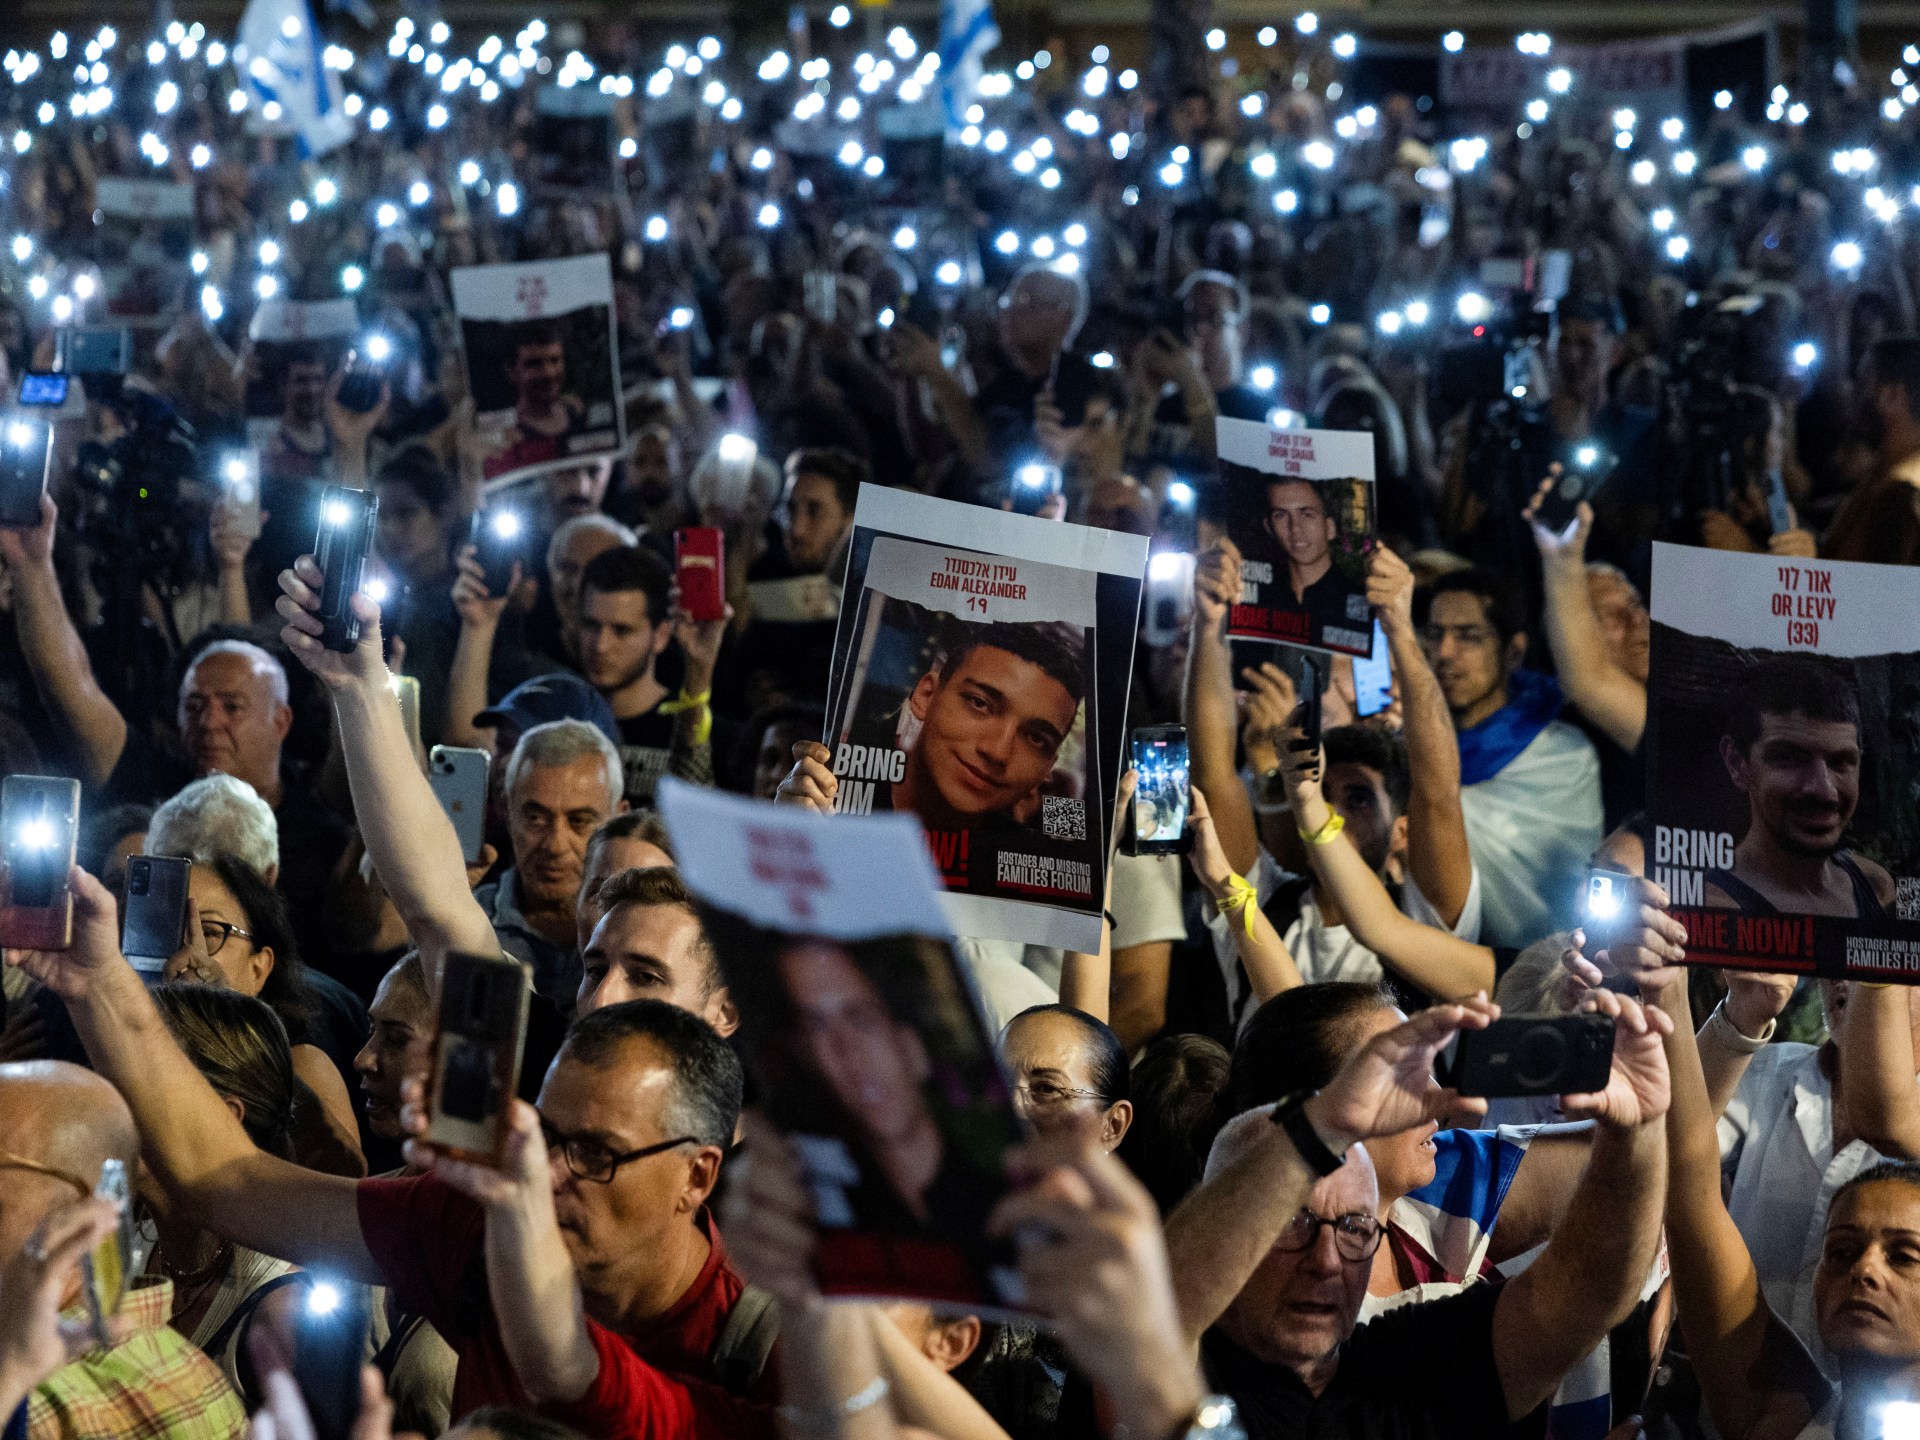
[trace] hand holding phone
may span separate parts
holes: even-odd
[[[464,861],[469,865],[477,864],[484,848],[485,815],[490,756],[481,749],[435,745],[429,756],[429,781],[436,798],[453,825],[460,842]]]
[[[253,450],[237,450],[224,455],[219,463],[223,508],[235,534],[258,540],[262,526],[258,455]]]
[[[305,1401],[315,1440],[350,1440],[361,1412],[363,1358],[371,1315],[370,1298],[364,1286],[311,1271],[302,1288],[293,1322],[291,1375]]]
[[[41,523],[41,498],[46,491],[53,453],[53,426],[43,418],[19,412],[0,420],[0,528],[33,529]]]
[[[79,781],[60,777],[10,775],[0,782],[0,878],[0,946],[23,949],[64,950],[71,945],[73,901],[69,883],[76,848],[80,794]]]
[[[115,1343],[113,1324],[128,1285],[132,1267],[133,1241],[130,1185],[124,1160],[112,1157],[102,1160],[101,1173],[92,1195],[113,1205],[119,1216],[117,1226],[82,1257],[82,1288],[90,1332],[97,1346],[110,1349]]]
[[[1124,853],[1135,855],[1185,854],[1192,844],[1187,821],[1191,806],[1188,738],[1185,726],[1136,727],[1131,736],[1131,764],[1137,777],[1128,824],[1122,836]]]
[[[121,949],[134,968],[150,975],[162,973],[168,960],[187,943],[188,903],[190,890],[191,862],[185,858],[137,855],[127,861]]]
[[[1060,466],[1043,462],[1027,462],[1016,467],[1010,489],[1010,508],[1015,514],[1036,515],[1050,499],[1062,493],[1063,478]]]
[[[342,486],[327,486],[322,493],[318,531],[313,552],[314,562],[323,574],[318,616],[323,628],[320,638],[325,649],[350,654],[361,638],[362,624],[350,601],[363,587],[366,561],[373,548],[378,502],[373,492]]]
[[[482,568],[484,581],[491,598],[505,597],[512,585],[514,565],[522,562],[526,541],[526,524],[520,513],[513,509],[497,505],[476,510],[470,523],[469,541]]]
[[[1449,1085],[1461,1095],[1490,1098],[1586,1094],[1605,1090],[1611,1073],[1615,1025],[1613,1017],[1601,1014],[1504,1017],[1479,1030],[1462,1030],[1445,1053],[1441,1068]]]

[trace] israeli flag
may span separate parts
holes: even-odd
[[[249,0],[235,41],[234,58],[250,98],[250,126],[258,133],[295,135],[303,157],[321,156],[351,139],[352,125],[344,110],[339,76],[325,67],[323,43],[306,0]]]
[[[958,129],[964,125],[964,114],[976,94],[983,69],[984,57],[1000,43],[1001,35],[994,18],[991,0],[941,0],[938,48],[941,81],[949,128]]]

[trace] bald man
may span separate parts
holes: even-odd
[[[68,1437],[137,1434],[159,1440],[226,1440],[244,1433],[245,1411],[216,1364],[168,1325],[174,1301],[171,1280],[138,1281],[121,1302],[118,1325],[124,1339],[111,1349],[89,1353],[52,1372],[27,1398],[28,1440],[64,1440]],[[63,1061],[0,1065],[0,1254],[0,1262],[44,1254],[47,1230],[74,1200],[92,1195],[107,1160],[118,1160],[130,1174],[139,1154],[139,1139],[130,1110],[112,1083],[91,1072]],[[85,1312],[77,1273],[61,1298],[63,1320],[84,1324]]]

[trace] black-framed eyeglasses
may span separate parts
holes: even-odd
[[[550,1152],[557,1151],[562,1155],[570,1173],[579,1179],[602,1184],[611,1183],[619,1169],[631,1163],[689,1143],[698,1144],[698,1137],[684,1136],[620,1153],[591,1138],[564,1135],[542,1117],[541,1124],[543,1138]]]
[[[250,942],[254,939],[253,933],[230,922],[202,919],[201,928],[207,954],[211,957],[221,952],[230,937],[237,936]]]
[[[1291,1252],[1305,1251],[1315,1243],[1320,1229],[1326,1227],[1332,1230],[1337,1252],[1347,1261],[1360,1261],[1370,1258],[1379,1246],[1383,1230],[1377,1218],[1364,1212],[1349,1212],[1335,1217],[1322,1217],[1303,1207],[1282,1230],[1275,1242],[1274,1249]]]

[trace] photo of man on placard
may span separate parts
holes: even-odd
[[[1313,636],[1329,625],[1340,627],[1362,624],[1368,620],[1364,584],[1356,584],[1336,562],[1334,547],[1341,533],[1327,485],[1299,479],[1271,479],[1265,486],[1266,509],[1263,524],[1265,536],[1273,543],[1274,581],[1268,600],[1275,608],[1293,608],[1309,615]]]

